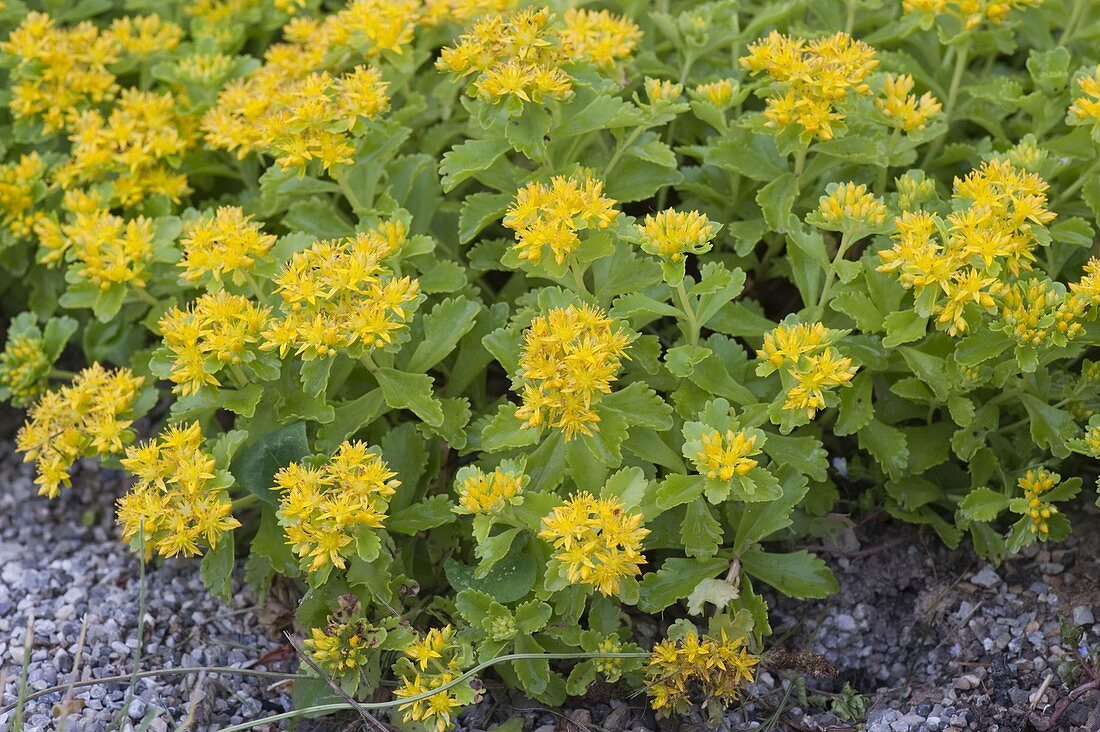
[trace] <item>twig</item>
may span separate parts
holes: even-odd
[[[338,696],[351,705],[368,725],[374,726],[384,729],[377,720],[368,713],[348,694],[339,686],[331,676],[323,671],[310,656],[301,649],[289,633],[283,633],[287,640],[294,649],[300,660],[305,662],[320,678],[324,679],[329,686]]]
[[[187,667],[157,669],[139,672],[135,674],[125,674],[116,676],[85,680],[72,684],[72,688],[76,689],[105,684],[130,682],[132,678],[146,678],[165,675],[199,673],[200,672],[237,674],[270,677],[284,679],[307,678],[301,674],[296,674],[231,667],[211,667],[195,666]],[[68,688],[68,684],[55,686],[27,695],[25,701],[29,702],[52,693],[63,692]],[[0,709],[0,715],[8,713],[15,708],[17,704],[11,704]]]
[[[26,694],[33,643],[34,619],[33,615],[28,616],[24,642],[24,650],[18,690],[18,697],[14,706],[15,712],[11,727],[14,732],[23,732],[25,704],[34,697]]]
[[[1100,682],[1096,681],[1090,681],[1083,684],[1072,691],[1056,705],[1055,709],[1048,722],[1048,729],[1054,729],[1061,717],[1072,703],[1075,700],[1093,690],[1100,690]]]
[[[58,715],[61,719],[61,729],[64,730],[67,726],[67,719],[69,715],[75,685],[79,679],[89,617],[85,614],[82,621],[82,626],[78,638],[69,685],[60,704]]]
[[[206,678],[205,670],[199,673],[198,677],[189,697],[186,717],[177,728],[175,732],[185,732],[190,729],[194,722],[197,712],[198,706],[201,701],[201,691]]]

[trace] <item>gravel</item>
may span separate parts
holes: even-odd
[[[34,618],[28,688],[34,692],[71,681],[83,621],[88,622],[78,675],[83,680],[130,674],[137,645],[140,562],[118,538],[113,523],[112,503],[121,489],[119,476],[87,468],[79,470],[72,489],[53,502],[36,496],[31,467],[20,463],[8,442],[0,442],[0,680],[0,707],[16,701],[29,616]],[[64,694],[56,692],[28,703],[25,712],[26,732],[65,729],[69,732],[100,732],[135,729],[144,723],[150,732],[174,729],[191,715],[191,731],[213,730],[290,709],[289,687],[274,678],[221,674],[177,674],[139,679],[131,692],[128,681],[74,689],[70,714],[62,719],[56,712]],[[197,561],[172,560],[149,566],[140,670],[203,666],[255,666],[266,670],[287,671],[286,662],[257,664],[267,653],[286,658],[282,645],[258,620],[253,597],[236,577],[232,602],[227,607],[201,587]],[[5,728],[12,715],[0,716],[0,729]]]
[[[620,686],[595,684],[588,697],[555,711],[491,685],[489,698],[462,714],[458,730],[476,732],[515,717],[535,732],[576,732],[594,728],[639,732],[663,730],[745,732],[762,728],[803,732],[1017,732],[1047,732],[1053,711],[1083,680],[1066,629],[1082,631],[1081,643],[1095,644],[1100,634],[1100,514],[1084,501],[1072,508],[1077,531],[1066,543],[1035,546],[995,567],[977,560],[968,546],[952,552],[929,535],[893,522],[868,521],[858,532],[862,546],[848,538],[842,552],[823,554],[838,577],[842,591],[826,600],[807,602],[769,595],[774,642],[790,650],[819,653],[839,670],[836,678],[816,679],[764,668],[738,705],[714,726],[699,712],[675,724],[655,719],[643,699]],[[78,672],[82,680],[129,674],[137,642],[139,563],[115,535],[112,504],[120,489],[119,476],[89,468],[78,471],[73,489],[54,502],[36,497],[29,467],[19,464],[8,443],[0,442],[0,675],[0,706],[15,701],[28,615],[35,619],[28,687],[35,691],[70,681],[83,618],[87,618],[87,635]],[[166,561],[147,569],[148,599],[140,668],[151,669],[190,666],[254,666],[290,672],[292,652],[266,629],[278,608],[259,608],[237,577],[228,608],[202,588],[196,561]],[[130,695],[127,682],[77,688],[72,714],[64,721],[69,732],[137,729],[148,719],[151,732],[174,729],[192,714],[191,730],[207,731],[286,710],[291,706],[288,686],[274,679],[235,675],[189,674],[140,679]],[[1058,731],[1100,731],[1100,691],[1084,694],[1064,708]],[[26,730],[56,730],[63,726],[55,711],[63,695],[54,693],[28,704]],[[660,635],[651,618],[638,618],[634,626],[644,642]],[[355,729],[329,719],[313,729]]]

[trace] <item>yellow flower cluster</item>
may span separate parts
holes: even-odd
[[[44,341],[40,333],[11,334],[4,349],[0,354],[0,397],[7,391],[14,406],[22,406],[29,405],[45,391],[47,377],[52,365],[45,349]]]
[[[189,304],[186,308],[172,307],[160,318],[158,325],[165,347],[175,356],[169,379],[176,385],[173,390],[184,395],[194,395],[205,385],[222,386],[216,375],[225,368],[235,372],[239,387],[247,382],[240,367],[256,360],[261,335],[270,314],[270,309],[257,306],[242,296],[220,291],[206,294]]]
[[[453,627],[449,625],[441,629],[431,629],[424,637],[413,642],[405,649],[405,655],[415,663],[413,673],[402,673],[402,683],[393,693],[398,698],[407,698],[419,695],[449,683],[460,675],[465,661],[470,654],[464,648]],[[427,728],[443,732],[450,727],[455,711],[464,705],[455,692],[449,690],[440,692],[421,700],[400,705],[399,710],[403,712],[404,720],[422,723]],[[433,669],[428,673],[429,665]]]
[[[597,11],[571,8],[564,14],[564,28],[561,33],[562,51],[566,58],[574,60],[586,60],[599,67],[606,69],[614,67],[615,63],[629,56],[642,36],[642,30],[629,19],[613,14],[606,10]]]
[[[717,81],[697,85],[693,92],[695,96],[708,102],[718,108],[724,108],[731,104],[733,99],[735,88],[735,81],[731,79],[722,79]]]
[[[817,223],[828,230],[848,232],[861,232],[881,226],[886,221],[887,209],[882,200],[874,196],[865,185],[846,182],[835,186],[830,192],[821,197],[816,213]]]
[[[1100,131],[1100,64],[1095,69],[1079,78],[1077,82],[1081,95],[1074,99],[1068,110],[1066,122],[1071,125],[1081,125],[1090,124]]]
[[[894,180],[898,195],[898,205],[902,211],[911,212],[918,210],[936,197],[936,185],[933,179],[925,176],[923,171],[910,171]]]
[[[759,464],[752,456],[761,454],[762,450],[758,445],[758,435],[746,429],[737,431],[727,430],[723,433],[715,428],[701,437],[702,447],[694,457],[695,468],[709,480],[730,481],[733,477],[746,475]]]
[[[46,187],[45,178],[49,164],[37,153],[33,152],[19,156],[18,160],[0,165],[0,224],[16,238],[22,239],[30,237],[36,224],[44,215],[35,209],[35,203],[45,192]]]
[[[278,516],[288,541],[311,573],[327,566],[343,569],[346,565],[345,560],[354,554],[356,538],[362,530],[380,528],[385,518],[389,500],[400,484],[379,454],[360,442],[343,442],[330,459],[317,468],[293,462],[275,475],[276,488],[281,492]]]
[[[272,155],[281,168],[303,170],[310,161],[317,161],[324,170],[351,163],[355,149],[351,139],[362,135],[365,129],[360,120],[375,120],[389,108],[389,99],[379,69],[358,65],[349,72],[335,77],[325,71],[311,73],[301,78],[273,79],[262,73],[230,83],[219,96],[217,105],[207,113],[202,122],[207,142],[216,147],[235,152],[240,159],[257,150]]]
[[[106,68],[119,59],[119,43],[112,33],[102,31],[91,22],[83,22],[71,28],[59,28],[51,17],[42,12],[30,12],[0,46],[0,52],[15,59],[9,107],[15,119],[41,120],[45,131],[52,132],[67,127],[84,108],[110,100],[117,91],[115,76]]]
[[[144,16],[128,15],[115,19],[111,25],[111,32],[122,49],[131,56],[142,59],[171,51],[179,45],[184,35],[183,28],[175,23],[165,20],[155,13]]]
[[[538,262],[542,259],[545,247],[549,247],[557,264],[563,264],[581,245],[579,232],[591,229],[606,229],[620,213],[614,208],[615,201],[603,195],[603,182],[586,172],[569,176],[554,176],[548,185],[540,182],[532,182],[520,189],[503,219],[504,226],[515,231],[517,240],[514,248],[520,259]]]
[[[374,648],[370,643],[364,632],[362,621],[353,621],[346,623],[331,623],[324,628],[311,628],[311,638],[305,639],[304,643],[314,661],[331,674],[339,676],[349,671],[355,671],[366,665]]]
[[[571,583],[579,583],[593,587],[606,596],[618,593],[622,579],[640,575],[645,558],[641,552],[642,541],[651,531],[642,527],[642,513],[628,512],[619,498],[598,499],[586,492],[573,495],[564,503],[543,519],[539,537],[551,543],[554,548],[553,558],[562,564]]]
[[[673,103],[679,100],[682,95],[683,89],[682,85],[668,80],[656,79],[646,77],[644,85],[647,99],[653,105],[665,105]]]
[[[475,466],[467,466],[456,477],[456,490],[459,505],[454,509],[456,513],[478,515],[492,515],[498,513],[508,505],[517,505],[522,502],[522,491],[529,479],[521,471],[504,466],[499,467],[488,473]]]
[[[828,406],[826,397],[836,388],[849,386],[858,369],[848,357],[843,357],[830,344],[839,337],[839,332],[828,329],[820,323],[798,323],[792,326],[781,325],[765,335],[762,347],[756,356],[762,361],[756,372],[760,375],[766,375],[780,369],[793,383],[787,391],[783,409],[804,411],[807,418],[811,420],[818,411]]]
[[[902,7],[904,12],[931,15],[950,15],[962,21],[968,30],[972,30],[985,21],[989,21],[992,25],[1001,25],[1014,9],[1039,6],[1044,0],[903,0]]]
[[[1076,293],[1066,293],[1048,280],[1035,278],[1016,282],[1001,289],[1000,310],[1005,329],[1021,345],[1040,346],[1053,340],[1060,341],[1060,345],[1080,335],[1084,329],[1083,319],[1090,301],[1085,297]]]
[[[638,228],[643,250],[651,254],[673,262],[678,262],[684,259],[685,254],[701,254],[710,250],[712,240],[720,227],[705,215],[696,211],[682,212],[669,209],[653,214],[648,214]]]
[[[163,556],[196,556],[202,553],[201,544],[214,549],[222,535],[241,525],[231,514],[232,504],[227,491],[234,479],[226,470],[218,468],[214,457],[203,449],[203,436],[200,425],[196,422],[185,427],[171,426],[156,439],[128,449],[121,465],[137,477],[137,483],[117,502],[117,521],[122,526],[122,537],[134,547],[143,546],[147,557],[155,552]]]
[[[740,65],[755,75],[765,73],[773,85],[766,90],[767,101],[764,115],[768,125],[781,133],[796,124],[803,142],[808,143],[814,138],[831,140],[835,133],[834,126],[845,119],[842,107],[849,94],[868,95],[872,91],[865,81],[878,64],[872,47],[843,33],[808,41],[774,32],[750,45],[748,54],[740,59]]]
[[[223,276],[229,275],[232,284],[243,285],[257,261],[265,258],[275,241],[275,236],[263,233],[261,225],[236,206],[223,206],[218,208],[214,214],[206,213],[185,228],[181,242],[183,253],[179,266],[183,269],[182,278],[192,282],[197,282],[209,276],[216,283],[221,284]]]
[[[1027,470],[1025,475],[1018,479],[1018,484],[1024,493],[1027,504],[1027,515],[1030,520],[1030,528],[1032,533],[1044,536],[1049,533],[1050,527],[1048,522],[1050,518],[1058,513],[1058,509],[1051,503],[1042,499],[1043,495],[1049,492],[1062,481],[1059,474],[1042,469]]]
[[[39,262],[53,267],[64,261],[72,262],[71,271],[103,290],[120,283],[144,288],[154,256],[153,242],[157,230],[152,219],[141,216],[129,219],[114,215],[104,209],[94,208],[87,211],[76,211],[67,224],[45,218],[39,221],[36,230],[39,240]]]
[[[1086,428],[1082,436],[1067,443],[1073,450],[1094,458],[1100,458],[1100,424],[1090,418],[1093,416],[1093,410],[1089,409],[1084,403],[1077,403],[1083,407],[1086,414],[1076,415],[1080,418],[1090,419],[1090,423]]]
[[[186,175],[173,170],[194,141],[193,121],[181,115],[179,101],[170,93],[158,93],[127,89],[122,92],[116,105],[106,117],[97,109],[86,110],[73,121],[71,158],[55,172],[56,181],[64,188],[110,181],[113,188],[113,199],[123,206],[136,205],[150,195],[161,194],[176,202],[189,191]]]
[[[27,420],[17,435],[16,444],[19,451],[25,453],[24,462],[35,461],[37,470],[35,483],[40,486],[39,494],[53,498],[58,495],[60,486],[70,486],[69,471],[78,458],[118,453],[133,439],[132,425],[135,403],[144,380],[127,369],[108,371],[96,362],[75,377],[70,384],[46,393],[29,411]]]
[[[936,304],[937,319],[952,335],[967,331],[966,307],[972,304],[985,311],[995,309],[995,297],[1001,293],[1008,279],[1030,269],[1034,260],[1033,249],[1039,244],[1035,230],[1053,220],[1055,214],[1047,209],[1046,196],[1047,184],[1038,175],[1019,169],[1004,158],[988,161],[963,179],[956,178],[954,188],[955,210],[946,217],[946,223],[927,211],[905,211],[895,221],[894,247],[879,251],[880,271],[896,272],[903,286],[915,289],[919,300],[926,289],[931,288],[934,301],[943,293],[946,301]]]
[[[890,125],[907,133],[923,129],[938,117],[942,109],[941,103],[928,91],[919,97],[911,93],[915,83],[911,76],[887,74],[884,80],[884,96],[875,100],[876,105],[888,120]]]
[[[665,640],[654,646],[653,654],[647,666],[645,683],[654,710],[682,707],[690,703],[693,690],[698,689],[709,699],[715,699],[727,705],[735,700],[743,687],[754,680],[754,668],[760,659],[743,647],[742,639],[728,637],[724,630],[718,638],[690,633],[677,641]]]
[[[422,297],[418,281],[410,277],[396,278],[383,261],[400,250],[406,241],[407,231],[403,225],[396,223],[340,240],[315,242],[310,248],[295,254],[274,281],[282,301],[283,319],[273,321],[263,335],[265,350],[277,350],[282,358],[292,349],[306,360],[330,357],[339,352],[347,352],[356,357],[395,342],[405,329]]]
[[[511,96],[524,102],[542,103],[545,99],[564,99],[572,93],[572,77],[560,67],[567,63],[588,62],[606,70],[632,53],[641,34],[640,28],[628,19],[603,11],[570,9],[566,13],[561,31],[554,27],[554,15],[546,8],[530,7],[509,15],[493,14],[481,18],[452,46],[444,48],[436,64],[437,69],[462,77],[473,76],[473,87],[478,97],[490,102],[499,102]]]
[[[536,317],[524,335],[517,380],[522,389],[523,403],[515,415],[530,428],[538,428],[545,424],[563,431],[566,440],[572,440],[577,433],[588,435],[598,428],[600,418],[594,407],[602,395],[609,393],[626,351],[634,336],[616,327],[603,311],[596,307],[586,305],[550,309],[545,316]]]

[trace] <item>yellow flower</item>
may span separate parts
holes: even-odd
[[[564,56],[575,61],[587,61],[601,68],[612,68],[616,62],[629,56],[633,51],[642,35],[641,29],[634,23],[623,16],[615,15],[606,10],[597,11],[571,8],[564,14],[564,28],[560,34]]]
[[[643,514],[628,512],[619,498],[597,499],[587,492],[574,495],[543,519],[539,537],[551,543],[554,548],[553,558],[564,566],[570,582],[583,584],[596,588],[602,595],[613,595],[619,591],[622,578],[639,575],[645,559],[641,552],[641,542],[650,532],[642,526]]]
[[[153,260],[153,241],[156,234],[156,226],[152,220],[141,216],[127,220],[100,209],[89,213],[77,213],[70,223],[59,224],[51,219],[41,219],[35,229],[40,239],[39,262],[51,266],[60,263],[63,259],[72,263],[71,271],[105,291],[115,284],[127,284],[144,288]]]
[[[72,123],[83,109],[112,99],[117,89],[114,75],[106,68],[118,60],[119,52],[118,42],[111,32],[102,32],[93,23],[86,21],[69,28],[58,28],[54,20],[44,13],[31,11],[0,45],[0,52],[15,60],[10,89],[11,99],[9,105],[15,119],[41,120],[46,133],[54,132]]]
[[[119,453],[134,438],[130,427],[134,418],[135,403],[143,380],[127,369],[108,371],[95,362],[76,376],[70,384],[46,393],[28,412],[28,418],[16,437],[17,450],[24,453],[24,462],[36,461],[37,475],[35,481],[40,487],[39,494],[53,498],[58,495],[60,486],[70,486],[69,470],[79,458]]]
[[[904,12],[931,15],[947,14],[956,18],[963,22],[966,29],[971,30],[988,21],[993,25],[1001,25],[1014,9],[1039,6],[1044,0],[903,0],[902,7]]]
[[[708,83],[700,84],[692,91],[693,95],[721,109],[728,107],[732,102],[737,83],[733,80],[727,78]]]
[[[1096,128],[1100,128],[1100,64],[1091,73],[1084,75],[1077,79],[1077,83],[1081,96],[1075,98],[1069,107],[1066,122],[1071,125],[1092,125]]]
[[[712,240],[721,226],[710,221],[706,215],[696,211],[682,212],[669,209],[653,214],[648,214],[641,225],[637,227],[643,250],[653,255],[675,262],[681,261],[687,253],[698,255],[710,250]]]
[[[781,132],[795,125],[803,142],[808,143],[815,138],[829,140],[835,136],[834,124],[844,121],[844,103],[850,94],[863,96],[872,93],[865,80],[878,64],[872,47],[843,33],[809,41],[785,36],[774,30],[768,37],[760,39],[749,46],[747,55],[740,59],[740,65],[753,75],[764,74],[774,83],[760,92],[766,99],[765,119],[768,125]]]
[[[274,281],[282,303],[283,319],[273,321],[264,334],[263,350],[277,350],[282,358],[290,350],[307,360],[330,357],[343,350],[354,357],[398,343],[407,333],[408,323],[422,298],[418,282],[410,277],[396,278],[383,261],[394,254],[405,243],[406,229],[383,226],[339,241],[316,241],[310,248],[295,254]]]
[[[545,247],[549,247],[557,264],[562,264],[581,244],[579,232],[592,229],[606,229],[620,214],[614,207],[616,202],[603,195],[603,182],[586,173],[569,176],[554,176],[548,184],[533,182],[520,189],[503,220],[504,226],[515,231],[517,240],[514,246],[520,259],[540,262]]]
[[[644,84],[647,98],[651,104],[657,105],[674,103],[681,97],[683,89],[682,85],[666,80],[656,79],[647,77]]]
[[[256,306],[245,297],[221,291],[203,295],[184,309],[172,307],[159,319],[158,327],[162,334],[164,344],[175,358],[169,378],[176,386],[173,390],[186,396],[195,394],[205,385],[222,386],[216,375],[225,368],[238,369],[255,361],[262,332],[270,314],[270,309]]]
[[[176,202],[189,191],[186,175],[177,171],[182,155],[192,147],[195,140],[193,121],[181,115],[179,103],[171,93],[157,93],[128,89],[123,92],[107,118],[97,108],[85,111],[76,118],[70,139],[73,143],[70,159],[55,172],[59,184],[65,189],[108,181],[112,184],[113,200],[124,206],[136,205],[151,195],[161,194]]]
[[[782,409],[805,413],[806,419],[812,419],[817,412],[829,405],[826,398],[835,388],[850,386],[857,369],[849,358],[840,356],[831,344],[840,338],[843,332],[829,329],[820,323],[797,323],[790,326],[782,325],[765,335],[763,345],[756,355],[761,362],[757,368],[757,374],[763,377],[779,369],[789,384]]]
[[[907,133],[923,129],[940,114],[942,106],[930,92],[926,92],[919,98],[911,93],[915,83],[911,76],[887,74],[884,81],[884,97],[874,101],[876,105],[888,119],[890,125]]]
[[[323,629],[319,628],[311,628],[311,638],[305,639],[304,644],[315,662],[330,673],[339,676],[350,671],[356,671],[368,663],[377,644],[368,634],[370,629],[365,622],[360,620],[343,623],[331,623]]]
[[[179,266],[184,270],[182,277],[194,283],[209,275],[214,282],[220,283],[223,276],[229,274],[233,283],[239,285],[244,282],[257,260],[264,259],[275,241],[275,236],[263,233],[261,225],[245,215],[241,207],[231,206],[218,207],[214,215],[207,213],[185,228],[181,242],[183,253]]]
[[[179,25],[163,19],[158,15],[151,14],[146,16],[124,16],[116,19],[112,22],[110,30],[123,50],[132,56],[142,58],[169,52],[178,46],[185,32]]]
[[[123,538],[135,548],[143,546],[147,557],[156,552],[162,556],[199,555],[203,544],[213,550],[222,535],[241,525],[231,514],[232,506],[227,490],[234,478],[225,470],[218,468],[214,456],[202,449],[203,437],[200,425],[196,422],[184,427],[172,426],[156,439],[128,449],[121,465],[137,477],[137,483],[117,502],[117,522],[121,525]]]
[[[468,643],[462,640],[450,625],[440,629],[431,629],[424,638],[413,641],[405,650],[405,656],[393,666],[403,682],[393,693],[399,699],[414,697],[440,687],[456,679],[462,670],[473,663],[473,652]],[[446,691],[441,691],[419,700],[402,704],[398,707],[406,722],[420,722],[428,728],[443,732],[450,727],[456,710],[479,699],[480,695],[468,680]]]
[[[456,477],[456,490],[459,505],[454,508],[455,513],[480,515],[494,515],[509,505],[519,505],[522,501],[522,491],[529,479],[521,471],[509,465],[503,465],[488,473],[475,466],[468,466],[461,469]]]
[[[295,462],[280,470],[275,477],[276,488],[280,493],[279,520],[293,549],[309,572],[314,572],[328,566],[344,569],[347,559],[356,553],[355,539],[363,529],[377,529],[383,525],[389,500],[400,484],[379,454],[360,442],[343,442],[330,459],[319,467],[311,467]]]
[[[833,189],[820,199],[816,215],[818,225],[829,230],[851,232],[877,228],[885,222],[887,210],[883,201],[870,193],[866,185],[848,182],[829,186]]]
[[[5,393],[9,395],[13,406],[24,406],[32,403],[46,390],[48,373],[52,364],[45,351],[44,343],[40,333],[10,334],[4,349],[0,354],[0,399]]]
[[[758,435],[744,428],[738,431],[726,430],[724,434],[715,428],[701,437],[702,447],[694,457],[695,468],[710,480],[730,481],[734,476],[743,476],[759,465],[758,461],[752,457],[763,452],[758,445]]]
[[[910,170],[903,175],[895,179],[895,184],[898,194],[898,203],[903,212],[914,212],[935,198],[936,192],[935,180],[927,177],[919,170]]]
[[[744,648],[742,638],[729,638],[723,630],[717,638],[690,633],[675,641],[666,639],[655,646],[646,671],[645,683],[653,708],[658,710],[669,708],[682,710],[691,703],[693,691],[700,689],[706,698],[729,704],[739,696],[740,690],[753,681],[754,668],[760,659]]]
[[[1049,492],[1061,482],[1061,475],[1042,469],[1027,470],[1025,475],[1018,479],[1018,484],[1024,493],[1024,497],[1027,502],[1027,515],[1030,520],[1030,529],[1033,533],[1044,537],[1050,532],[1049,520],[1060,511],[1051,503],[1042,499],[1043,495]]]
[[[45,179],[48,168],[46,161],[36,152],[20,155],[18,160],[0,165],[0,223],[15,239],[25,239],[31,237],[35,226],[44,216],[42,212],[34,210],[36,205],[46,194],[47,186]]]
[[[904,211],[895,220],[894,246],[879,251],[880,271],[896,272],[904,287],[915,289],[918,301],[933,303],[938,322],[952,335],[970,330],[965,309],[972,304],[985,311],[994,311],[996,297],[1013,281],[1032,268],[1042,228],[1056,217],[1047,207],[1047,184],[1037,175],[1017,167],[1005,157],[988,160],[977,170],[954,182],[954,210],[944,219],[925,211]]]
[[[546,315],[535,318],[524,336],[516,384],[522,391],[523,404],[515,413],[530,429],[546,425],[562,430],[567,441],[573,439],[577,433],[587,435],[598,429],[599,415],[594,408],[602,395],[609,393],[627,348],[635,336],[617,328],[601,309],[589,305],[563,307],[553,308]]]

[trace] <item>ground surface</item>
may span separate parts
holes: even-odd
[[[994,569],[964,550],[948,552],[932,538],[888,521],[868,521],[858,528],[859,545],[830,557],[843,591],[830,599],[807,604],[773,600],[773,624],[784,648],[820,652],[839,669],[836,680],[806,679],[804,698],[785,673],[763,673],[743,704],[727,716],[720,729],[824,730],[842,732],[860,728],[827,708],[847,683],[867,700],[865,727],[870,732],[1045,731],[1057,704],[1084,680],[1066,657],[1073,652],[1062,629],[1079,625],[1087,642],[1096,643],[1100,631],[1100,516],[1095,508],[1082,503],[1073,539],[1059,547],[1032,550]],[[53,502],[35,496],[29,469],[16,461],[7,442],[0,447],[0,708],[15,701],[28,617],[35,617],[28,687],[35,692],[71,680],[83,619],[89,619],[77,676],[89,680],[130,673],[136,644],[140,587],[138,561],[116,538],[110,509],[120,485],[111,475],[88,470],[78,473],[74,489]],[[71,715],[62,721],[56,715],[61,692],[32,701],[27,708],[27,730],[97,731],[131,727],[151,719],[149,730],[211,730],[285,710],[291,705],[287,687],[272,678],[190,673],[138,680],[131,697],[126,681],[74,689]],[[202,590],[196,562],[179,561],[149,568],[142,669],[232,665],[284,672],[290,668],[283,641],[264,626],[265,613],[241,590],[228,608]],[[655,721],[640,697],[616,699],[614,688],[577,709],[553,710],[499,693],[463,716],[461,729],[478,731],[515,716],[535,732],[706,729],[702,719]],[[1062,712],[1060,730],[1100,731],[1100,693],[1084,694]],[[0,730],[11,718],[0,715]]]

